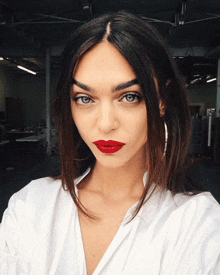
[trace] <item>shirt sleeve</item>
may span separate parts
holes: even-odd
[[[220,206],[209,193],[201,193],[201,194],[191,197],[176,210],[172,214],[171,222],[167,231],[169,236],[170,241],[166,250],[165,259],[167,256],[167,263],[170,263],[166,267],[166,269],[172,269],[171,273],[168,272],[164,274],[190,274],[213,275],[220,275]]]
[[[55,234],[51,234],[53,230],[58,223],[58,227],[63,222],[55,222],[58,210],[62,209],[61,219],[66,216],[62,214],[66,212],[66,202],[67,194],[63,191],[60,180],[57,182],[50,178],[42,178],[31,182],[12,196],[9,201],[8,206],[3,215],[2,221],[0,225],[0,275],[17,275],[26,274],[36,275],[49,274],[50,266],[52,265],[58,242]],[[59,195],[65,196],[62,200],[63,204],[59,204]],[[69,209],[71,209],[72,204],[70,203]],[[60,220],[60,216],[56,219]]]
[[[2,223],[0,225],[0,275],[4,275],[8,274],[12,275],[23,274],[29,274],[29,267],[27,257],[26,257],[20,253],[21,249],[20,244],[19,246],[21,235],[21,226],[20,226],[16,216],[16,203],[15,194],[10,198],[8,207],[5,211],[2,219]]]
[[[219,255],[215,269],[213,273],[213,275],[217,275],[220,274],[220,255]],[[211,275],[212,275],[212,274],[211,273]]]

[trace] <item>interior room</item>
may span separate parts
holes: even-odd
[[[216,200],[220,203],[220,0],[169,0],[165,1],[125,0],[118,1],[114,0],[77,0],[73,1],[67,0],[60,1],[56,0],[35,1],[15,0],[0,0],[0,7],[0,221],[11,195],[19,190],[34,179],[47,176],[58,175],[60,171],[59,153],[57,147],[57,133],[51,112],[51,104],[60,68],[60,57],[66,41],[74,30],[85,22],[103,13],[124,10],[139,14],[143,19],[155,26],[160,33],[164,36],[174,59],[185,80],[188,95],[192,121],[192,131],[189,152],[192,159],[192,165],[189,169],[195,184],[200,185],[203,189],[212,193]]]

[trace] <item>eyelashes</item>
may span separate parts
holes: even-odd
[[[125,99],[125,102],[129,103],[140,102],[142,98],[142,96],[138,93],[128,93],[126,94],[119,100],[122,101]],[[92,102],[93,101],[90,97],[86,96],[76,96],[72,98],[75,102],[81,105],[86,105]]]
[[[86,104],[90,103],[91,99],[91,98],[84,96],[80,96],[78,97],[74,97],[73,100],[78,103],[81,104]]]
[[[130,94],[126,94],[122,99],[126,98],[127,102],[133,102],[136,98],[136,101],[140,101],[141,97],[137,94],[129,93]]]

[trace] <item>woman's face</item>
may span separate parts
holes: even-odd
[[[74,71],[73,76],[74,82],[70,92],[72,116],[81,137],[96,157],[96,161],[104,167],[115,168],[125,165],[134,161],[146,161],[147,123],[147,111],[141,88],[136,79],[136,76],[132,68],[126,60],[112,44],[105,40],[97,45],[82,57]],[[111,143],[116,140],[119,144]]]

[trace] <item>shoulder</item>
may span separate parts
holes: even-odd
[[[31,192],[32,190],[41,192],[43,188],[44,191],[50,191],[48,190],[54,189],[54,190],[60,187],[61,185],[61,180],[58,179],[56,180],[50,177],[44,177],[46,178],[41,178],[34,180],[33,180],[19,191],[16,193],[14,194],[19,194],[17,195],[24,193]]]
[[[174,227],[178,230],[186,230],[190,231],[195,229],[195,227],[206,231],[206,226],[209,231],[217,230],[220,238],[220,205],[209,192],[203,192],[199,194],[195,195],[189,195],[181,193],[174,195],[169,190],[163,191],[158,191],[153,194],[144,206],[143,213],[144,219],[149,225],[149,215],[152,222],[159,223],[164,226],[165,225]]]
[[[219,249],[220,245],[220,205],[209,192],[204,192],[196,195],[190,195],[178,194],[173,197],[173,200],[176,205],[176,208],[170,216],[170,226],[168,235],[170,240],[175,240],[175,248],[178,248],[179,254],[180,256],[182,251],[188,252],[186,256],[183,252],[181,257],[182,261],[185,265],[191,261],[192,254],[196,262],[201,262],[201,270],[203,270],[204,274],[209,274],[210,271],[217,270],[219,266],[220,253]]]
[[[180,194],[172,195],[171,191],[165,190],[167,191],[155,192],[146,203],[143,210],[144,221],[142,224],[143,232],[152,232],[151,242],[155,244],[159,247],[162,245],[164,256],[164,262],[167,263],[173,262],[176,271],[171,274],[179,274],[183,269],[183,274],[197,274],[197,272],[193,272],[196,263],[200,263],[200,267],[204,272],[203,274],[210,274],[204,270],[213,270],[219,263],[220,254],[219,250],[220,244],[220,206],[210,193],[206,192],[195,195],[190,195]],[[186,271],[186,266],[189,270],[189,272]]]
[[[194,212],[194,215],[196,211],[197,215],[200,215],[214,212],[213,213],[213,218],[215,213],[218,216],[220,210],[220,206],[219,204],[215,199],[210,192],[202,192],[197,194],[189,193],[178,193],[174,195],[173,195],[171,191],[167,190],[162,192],[161,197],[160,197],[162,205],[167,205],[167,203],[170,207],[171,212],[174,211],[185,212],[186,211],[192,215]],[[220,216],[218,218],[220,221]]]
[[[55,180],[49,177],[45,177],[47,178],[43,178],[37,179],[32,181],[20,190],[12,195],[12,196],[9,201],[9,205],[10,204],[15,201],[24,201],[28,202],[31,198],[32,199],[43,202],[42,201],[42,200],[55,195],[59,192],[62,187],[61,181],[59,180]]]
[[[49,215],[49,209],[51,214],[55,211],[60,204],[65,205],[72,202],[71,196],[69,192],[64,190],[61,180],[58,179],[56,180],[50,177],[46,177],[38,179],[32,181],[23,188],[17,192],[12,195],[9,201],[8,206],[4,214],[3,218],[11,211],[15,211],[21,215],[25,211],[31,215],[35,214],[38,216],[43,213],[44,213],[48,210]],[[82,180],[91,169],[87,169],[87,171],[82,175],[74,180],[73,179],[73,184],[76,184]]]
[[[177,211],[193,216],[198,219],[204,219],[206,218],[214,220],[218,223],[220,224],[220,206],[219,204],[211,194],[210,192],[203,192],[196,195],[188,194],[177,194],[173,197],[173,201],[176,206]]]
[[[4,213],[2,221],[3,222],[9,218],[7,217],[12,217],[17,220],[24,220],[24,218],[33,220],[33,217],[39,217],[43,214],[50,209],[54,208],[54,206],[63,196],[67,196],[66,192],[63,190],[62,185],[60,180],[55,180],[49,177],[38,179],[32,181],[20,190],[12,195],[9,201],[8,206]]]
[[[176,208],[171,215],[172,215],[174,220],[178,224],[179,232],[186,232],[193,235],[195,239],[198,237],[212,236],[217,235],[219,246],[220,244],[220,206],[213,196],[208,192],[204,192],[196,195],[190,195],[178,194],[174,196],[173,200],[176,205]]]
[[[209,220],[218,223],[220,226],[220,206],[219,204],[211,194],[210,192],[202,192],[196,195],[179,193],[173,196],[171,194],[171,199],[176,208],[175,211],[182,215],[184,218],[191,217],[195,221]]]
[[[20,255],[18,256],[29,260],[33,258],[36,263],[39,258],[38,264],[42,259],[42,263],[50,258],[50,253],[46,254],[50,249],[52,240],[56,245],[61,237],[59,236],[65,236],[68,225],[75,212],[74,204],[69,193],[63,189],[62,185],[60,180],[54,180],[48,177],[32,181],[18,192],[12,195],[9,201],[8,207],[5,211],[0,226],[0,257],[5,254],[6,260],[14,255]]]

